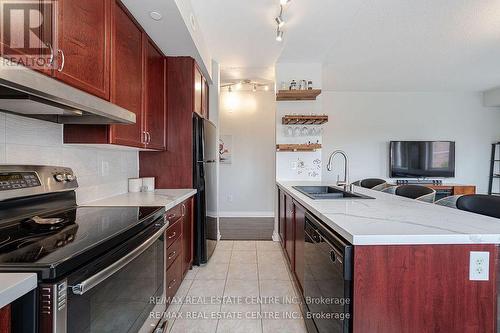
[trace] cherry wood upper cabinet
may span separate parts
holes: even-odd
[[[111,16],[111,102],[128,110],[136,114],[136,123],[132,125],[111,125],[111,143],[135,147],[143,147],[145,142],[143,104],[143,89],[142,85],[143,79],[143,34],[141,30],[129,16],[125,10],[118,1],[113,1]]]
[[[32,1],[24,3],[4,0],[0,0],[0,4],[2,11],[4,28],[0,37],[0,55],[19,64],[41,72],[51,76],[53,72],[51,67],[52,63],[55,59],[53,51],[53,31],[54,9],[57,1]],[[10,15],[8,12],[12,10],[17,10]],[[26,19],[29,12],[29,21]],[[29,27],[29,36],[26,32]]]
[[[199,115],[203,116],[202,105],[202,89],[203,81],[202,83],[203,78],[201,73],[197,65],[195,63],[194,70],[194,112],[198,113]]]
[[[146,143],[148,148],[160,150],[165,150],[166,146],[166,61],[163,55],[157,48],[150,39],[145,36],[143,40],[145,41],[145,64],[146,68],[144,85],[145,89],[145,121]]]
[[[209,101],[208,90],[209,92],[208,84],[207,80],[203,77],[202,80],[202,116],[207,119],[209,119],[209,107],[208,103]]]
[[[57,2],[57,48],[58,68],[54,70],[56,78],[74,87],[102,98],[109,101],[110,80],[110,20],[111,0],[66,0]],[[136,42],[137,36],[132,33],[132,27],[125,24],[123,13],[119,14],[115,4],[115,28],[122,28],[126,30],[121,34],[115,35],[116,46],[120,47],[129,46]],[[128,55],[135,56],[133,47]],[[118,66],[119,71],[125,64],[121,62]],[[130,39],[124,36],[130,32]],[[125,60],[121,57],[120,61]]]

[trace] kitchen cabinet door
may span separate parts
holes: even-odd
[[[0,333],[10,333],[11,331],[11,305],[9,304],[0,309]]]
[[[162,53],[157,48],[149,38],[145,34],[144,38],[145,42],[145,59],[146,65],[144,85],[145,89],[145,130],[147,134],[146,144],[148,148],[159,150],[165,150],[166,146],[166,74],[165,70],[166,62]]]
[[[203,116],[202,105],[202,94],[203,78],[201,73],[197,65],[195,65],[194,68],[194,112],[198,113],[199,115]]]
[[[286,226],[286,213],[285,198],[285,194],[283,190],[279,190],[279,218],[278,231],[282,247],[285,248],[286,232],[285,230]]]
[[[144,147],[143,104],[143,44],[142,40],[143,36],[142,31],[128,15],[124,8],[123,9],[118,1],[113,1],[111,20],[111,60],[111,102],[120,106],[136,114],[136,123],[129,125],[112,125],[110,133],[111,137],[110,143],[135,147]]]
[[[295,210],[295,266],[294,272],[300,287],[303,291],[304,283],[304,267],[305,263],[304,258],[304,253],[305,239],[304,235],[305,217],[306,210],[300,205],[294,202]]]
[[[53,45],[53,28],[52,24],[54,16],[56,1],[31,1],[27,2],[0,0],[0,4],[3,16],[2,21],[3,26],[2,33],[0,37],[0,55],[4,58],[8,59],[18,64],[43,73],[48,75],[52,75],[52,61],[54,60]],[[25,33],[29,30],[30,33]]]
[[[286,196],[285,201],[286,213],[285,242],[285,248],[290,264],[291,269],[293,272],[295,265],[294,259],[295,253],[295,245],[294,247],[295,239],[295,215],[293,201],[290,196]]]
[[[110,79],[110,18],[111,2],[107,0],[65,0],[58,1],[57,10],[58,14],[57,25],[57,34],[58,42],[57,47],[58,67],[54,72],[56,78],[74,87],[109,101]]]
[[[204,118],[209,119],[209,95],[208,97],[209,89],[207,80],[203,77],[202,80],[202,114]]]
[[[193,200],[189,199],[182,204],[183,213],[184,217],[183,218],[184,225],[183,234],[183,255],[184,259],[183,264],[183,275],[185,275],[189,269],[191,269],[193,261],[193,216]]]

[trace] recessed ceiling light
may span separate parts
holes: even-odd
[[[265,87],[264,85],[264,90],[267,91],[269,90],[269,86],[267,84]]]
[[[278,29],[277,31],[276,40],[276,41],[281,42],[283,39],[283,31],[282,31]]]
[[[162,18],[162,14],[158,12],[154,11],[152,11],[149,13],[151,18],[156,21],[160,21]]]

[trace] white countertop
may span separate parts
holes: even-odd
[[[11,303],[37,287],[37,275],[34,273],[0,273],[0,308]]]
[[[279,186],[305,208],[322,220],[325,224],[355,245],[425,244],[500,244],[500,219],[496,219],[455,209],[432,204],[354,186],[354,192],[365,194],[376,199],[349,199],[313,200],[294,189],[293,186],[333,185],[332,183],[305,181],[298,182],[277,181]]]
[[[82,206],[160,206],[164,206],[166,210],[168,210],[176,206],[196,194],[196,189],[158,189],[152,192],[127,193],[83,204]]]

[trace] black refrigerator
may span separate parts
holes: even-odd
[[[217,161],[218,155],[216,131],[216,126],[211,122],[194,113],[193,118],[193,157],[194,169],[193,179],[194,187],[197,191],[195,199],[194,240],[194,265],[202,265],[207,263],[214,251],[217,244],[218,229],[217,228],[217,208],[216,199],[217,195],[216,191],[217,179]]]

